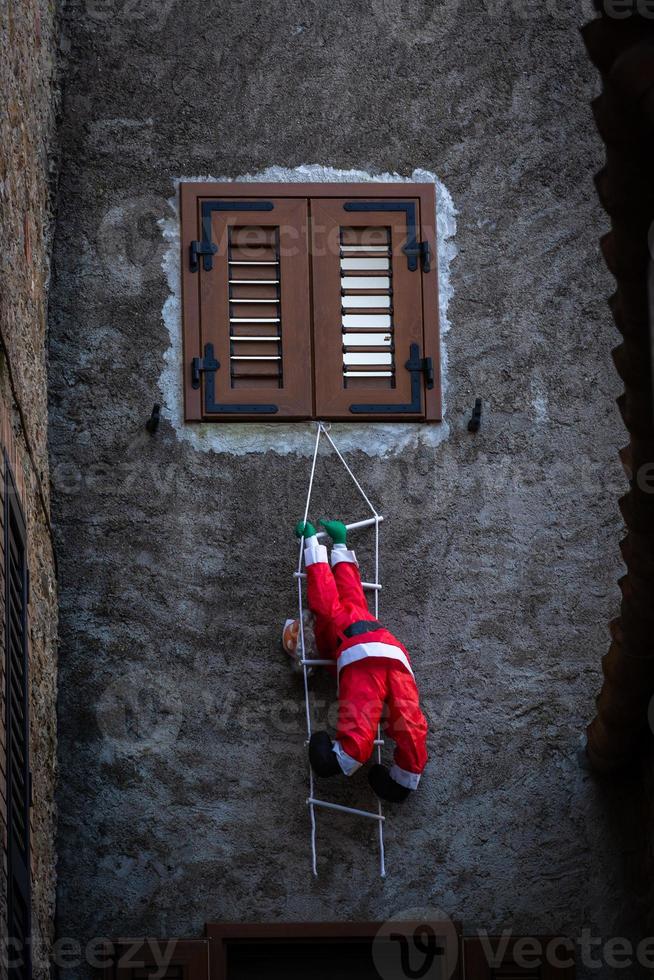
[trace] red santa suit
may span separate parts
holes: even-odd
[[[314,536],[306,539],[305,552],[309,605],[316,618],[315,627],[316,642],[322,657],[334,659],[339,678],[339,716],[334,750],[343,773],[350,775],[370,758],[385,704],[384,730],[396,743],[394,763],[390,770],[390,777],[405,788],[416,790],[427,761],[426,740],[427,724],[419,705],[419,697],[407,649],[386,629],[375,621],[368,608],[355,554],[344,545],[333,545],[330,568],[327,558],[327,548]]]

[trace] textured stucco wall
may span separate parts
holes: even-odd
[[[603,298],[613,289],[597,252],[603,222],[591,179],[603,156],[589,109],[597,84],[576,29],[588,12],[557,6],[376,0],[215,4],[213,20],[206,2],[73,0],[67,4],[63,175],[51,321],[51,441],[55,511],[61,550],[60,931],[67,935],[198,933],[206,919],[379,918],[415,906],[438,907],[474,926],[609,936],[638,933],[638,782],[611,793],[577,763],[580,735],[593,710],[608,620],[617,607],[620,474],[615,453],[623,438],[613,400],[619,389],[608,357],[614,338]],[[430,721],[431,766],[416,799],[388,820],[388,880],[378,880],[372,829],[346,819],[320,817],[320,879],[310,878],[300,691],[275,649],[281,622],[293,608],[291,527],[299,515],[308,473],[304,454],[204,452],[179,437],[166,419],[154,439],[142,427],[159,390],[169,336],[161,312],[169,296],[161,222],[175,219],[169,201],[177,177],[212,174],[229,176],[312,163],[373,173],[433,170],[451,193],[458,215],[448,346],[447,440],[377,457],[353,451],[350,460],[388,519],[383,534],[384,617],[410,645]],[[351,515],[356,505],[340,473],[323,461],[315,511]],[[476,395],[484,398],[483,429],[472,437],[465,427]],[[332,793],[369,803],[364,780]]]
[[[53,183],[57,163],[55,128],[58,103],[56,5],[48,0],[1,0],[0,5],[0,289],[0,330],[9,357],[0,358],[0,396],[3,416],[8,418],[14,435],[7,440],[25,490],[23,501],[27,525],[31,596],[29,612],[30,656],[30,760],[33,778],[32,839],[33,908],[35,977],[48,977],[50,952],[54,930],[55,878],[56,675],[56,646],[57,602],[53,550],[46,517],[49,493],[47,444],[46,319],[53,204]],[[0,910],[0,928],[3,940],[7,926],[4,908]],[[37,479],[41,482],[42,499],[38,492]]]
[[[53,139],[56,116],[56,68],[55,3],[49,0],[2,0],[0,21],[2,50],[1,75],[3,111],[0,121],[0,200],[2,204],[2,250],[0,257],[4,285],[0,297],[4,333],[14,371],[18,395],[26,415],[30,417],[29,432],[47,487],[46,414],[47,401],[45,335],[46,331],[48,260],[52,226],[52,206],[50,189],[56,168],[56,156]]]

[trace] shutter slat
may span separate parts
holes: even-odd
[[[30,723],[27,714],[28,695],[26,614],[27,610],[26,548],[24,524],[10,467],[5,457],[4,578],[6,674],[5,679],[5,713],[7,848],[8,887],[7,891],[8,935],[13,939],[12,964],[8,972],[9,980],[31,980],[30,932],[31,927],[29,811],[30,805],[28,732]]]
[[[22,697],[24,686],[22,682],[22,670],[19,675],[13,664],[9,665],[8,679],[12,689],[13,697],[10,703],[10,712],[19,716],[21,723],[23,718],[23,710]]]
[[[10,761],[10,767],[17,760],[22,766],[25,760],[23,740],[24,722],[22,718],[22,712],[18,712],[12,703],[8,712],[9,726],[9,733],[12,739],[12,757]]]

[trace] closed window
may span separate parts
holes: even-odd
[[[386,980],[390,978],[422,978],[426,980],[461,980],[459,947],[461,930],[460,925],[451,921],[412,922],[390,919],[383,923],[358,922],[248,924],[207,923],[205,931],[211,946],[212,980],[305,980],[308,976],[313,980]]]
[[[440,419],[439,353],[434,186],[427,184],[189,184],[181,186],[185,417],[187,421],[341,419],[436,421]]]

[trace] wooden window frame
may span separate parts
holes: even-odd
[[[290,922],[268,923],[206,923],[205,934],[210,944],[210,980],[230,980],[227,970],[227,950],[230,942],[273,942],[277,940],[287,943],[298,942],[305,943],[313,941],[318,942],[348,943],[373,940],[382,931],[388,931],[389,927],[408,936],[425,924],[420,922],[393,920],[389,922],[315,922],[303,923]],[[448,980],[461,980],[461,954],[462,929],[460,924],[448,920],[441,923],[431,923],[436,927],[441,926],[445,935],[451,934],[453,929],[456,936],[456,960],[452,965]]]
[[[381,935],[390,939],[393,932],[408,937],[423,930],[426,922],[391,920],[384,922],[348,922],[206,923],[204,939],[117,939],[106,943],[102,952],[102,967],[98,970],[102,980],[144,980],[150,967],[154,971],[164,960],[181,980],[231,980],[228,971],[228,949],[230,944],[271,944],[277,940],[285,944],[330,943],[347,945],[359,941],[368,942]],[[445,920],[429,922],[437,936],[442,934],[446,944],[452,942],[451,958],[443,971],[449,980],[516,980],[520,976],[526,980],[575,980],[574,943],[566,937],[553,935],[513,936],[463,937],[461,923]],[[566,944],[573,965],[559,966],[545,962],[526,970],[515,963],[516,944],[526,940],[536,941],[544,953],[551,942]],[[496,957],[501,952],[501,962],[489,962],[488,949],[489,945]],[[158,946],[161,954],[155,955]]]
[[[180,939],[168,940],[146,939],[141,938],[122,938],[106,943],[101,951],[102,965],[97,971],[98,980],[134,980],[135,976],[142,980],[145,972],[151,970],[156,975],[161,963],[166,962],[168,967],[181,969],[183,980],[209,980],[209,944],[206,939]],[[161,950],[160,954],[154,955],[157,948]]]
[[[526,980],[575,980],[576,973],[574,945],[567,937],[551,935],[544,936],[540,935],[528,936],[511,936],[507,943],[506,937],[489,936],[483,940],[477,937],[466,937],[463,941],[464,980],[501,980],[505,976],[514,979],[523,975]],[[532,972],[515,966],[514,953],[516,944],[526,940],[533,940],[538,942],[544,952],[551,942],[567,943],[571,947],[569,955],[574,965],[564,967],[544,962]],[[503,951],[502,962],[498,965],[490,964],[487,952],[489,945],[495,953]]]
[[[233,421],[285,422],[316,418],[331,420],[395,422],[402,421],[438,422],[442,419],[441,394],[435,185],[427,183],[216,183],[184,182],[180,184],[184,411],[186,422]],[[220,361],[211,345],[209,360],[205,338],[209,319],[202,320],[203,303],[214,302],[219,310],[225,300],[222,287],[206,285],[214,255],[201,253],[207,246],[206,226],[201,217],[201,204],[211,202],[226,213],[238,202],[246,202],[255,214],[266,215],[265,211],[257,212],[256,207],[272,200],[288,202],[306,201],[308,210],[307,249],[310,268],[305,288],[295,292],[310,302],[306,332],[302,342],[310,345],[309,377],[305,383],[311,390],[310,404],[303,404],[299,410],[282,410],[269,414],[244,410],[233,411],[221,403],[214,414],[205,408],[218,401],[209,399],[206,383],[213,385],[218,370],[211,366]],[[313,296],[315,289],[314,265],[321,261],[313,255],[313,208],[319,204],[344,198],[381,204],[397,201],[396,212],[415,204],[416,239],[427,244],[431,261],[425,267],[417,255],[405,254],[420,287],[420,299],[415,313],[421,317],[422,350],[416,345],[396,351],[396,367],[405,387],[410,375],[412,399],[409,403],[396,397],[387,399],[388,404],[369,404],[375,411],[362,411],[368,401],[362,388],[354,399],[350,415],[339,411],[317,412],[314,380],[319,366],[316,362],[315,319]],[[420,410],[412,411],[416,405],[415,394],[419,380]],[[424,377],[420,365],[431,365],[431,372]],[[190,255],[199,244],[201,254]]]

